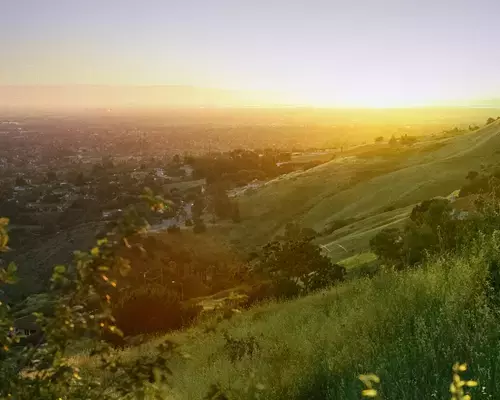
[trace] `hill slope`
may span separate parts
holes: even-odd
[[[429,198],[440,195],[447,195],[463,185],[468,171],[479,169],[480,165],[492,163],[500,159],[498,151],[500,147],[500,123],[496,122],[477,131],[441,141],[429,151],[402,153],[396,160],[382,160],[376,157],[368,159],[359,158],[347,158],[335,160],[304,172],[275,180],[250,194],[245,195],[240,198],[241,213],[246,219],[242,227],[229,233],[235,243],[246,245],[262,244],[284,227],[286,223],[293,220],[307,226],[320,230],[334,220],[352,218],[362,219],[380,214],[389,206],[393,209],[400,209],[399,214],[410,211],[407,207]],[[390,212],[387,216],[388,224],[393,216]]]
[[[500,382],[495,377],[495,366],[500,356],[500,346],[496,336],[497,319],[487,310],[483,289],[490,251],[500,245],[492,239],[468,250],[467,257],[455,256],[428,263],[424,268],[398,273],[382,274],[372,279],[357,280],[318,294],[285,303],[275,303],[264,305],[220,323],[212,333],[205,331],[203,324],[186,332],[180,332],[171,336],[191,358],[173,365],[173,398],[203,398],[211,384],[219,384],[225,391],[236,391],[235,399],[256,398],[244,390],[259,382],[265,386],[262,399],[358,399],[361,387],[356,375],[368,372],[378,373],[382,380],[382,397],[389,399],[448,398],[451,365],[457,360],[471,363],[473,375],[480,380],[485,394],[500,393]],[[128,349],[124,355],[133,359],[136,354],[154,354],[154,341],[141,347]],[[234,345],[254,342],[259,346],[231,360],[233,354],[239,354]],[[234,341],[228,346],[225,333]]]

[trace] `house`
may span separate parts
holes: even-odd
[[[123,212],[122,211],[121,209],[114,209],[110,210],[104,210],[102,213],[103,220],[104,219],[110,219],[119,215]]]

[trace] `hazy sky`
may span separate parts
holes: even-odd
[[[0,0],[0,84],[97,84],[156,85],[171,84],[223,88],[269,90],[289,93],[289,98],[316,105],[401,105],[477,97],[494,97],[500,93],[500,0],[150,0]]]

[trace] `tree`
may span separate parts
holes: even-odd
[[[19,176],[15,178],[15,185],[18,186],[26,186],[27,184],[26,178]]]
[[[78,186],[84,186],[86,184],[86,180],[82,172],[79,172],[75,179],[75,185]]]
[[[55,182],[57,179],[57,175],[55,171],[48,171],[47,174],[47,182]]]
[[[486,122],[486,125],[488,125],[493,123],[497,120],[495,118],[489,117]]]
[[[195,199],[192,208],[193,233],[201,233],[206,231],[206,226],[203,220],[202,216],[205,206],[203,198],[200,194]]]
[[[388,145],[395,145],[397,144],[397,140],[395,136],[393,135],[392,135],[388,143],[390,144]]]
[[[209,189],[213,206],[213,210],[216,216],[221,219],[227,219],[232,217],[232,205],[226,190],[219,184],[213,184]]]
[[[376,143],[380,143],[384,141],[384,137],[383,136],[379,136],[375,138],[374,141]]]
[[[449,200],[438,198],[424,201],[413,208],[410,217],[403,230],[396,228],[385,228],[370,240],[370,246],[373,252],[385,263],[399,268],[405,265],[410,266],[421,262],[428,253],[432,254],[440,248],[450,249],[457,244],[458,222],[452,218],[452,209]]]
[[[413,145],[417,140],[417,137],[413,136],[410,136],[406,134],[405,134],[401,136],[400,141],[401,144],[409,146]]]
[[[471,171],[473,170],[469,171],[466,177],[467,180],[473,181],[479,174],[477,171]]]
[[[399,228],[384,228],[371,239],[369,243],[372,252],[376,254],[378,258],[387,263],[392,265],[396,264],[397,265],[401,264],[403,257],[403,235]]]
[[[301,237],[297,239],[284,236],[265,245],[259,258],[258,271],[272,281],[276,297],[292,297],[301,293],[305,293],[332,285],[344,279],[345,269],[339,265],[333,264],[327,256],[323,255],[320,247],[312,242],[310,237]]]
[[[241,218],[239,206],[237,202],[235,200],[232,205],[232,213],[231,217],[234,223],[238,223],[241,222]]]
[[[201,195],[197,195],[194,200],[193,203],[191,211],[192,213],[193,221],[201,219],[202,217],[203,212],[205,208],[205,204],[202,196]]]

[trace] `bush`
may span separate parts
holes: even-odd
[[[400,268],[405,265],[410,266],[421,262],[427,254],[431,254],[440,249],[452,249],[457,245],[460,221],[453,219],[450,203],[447,199],[434,199],[424,201],[413,208],[409,220],[403,229],[393,228],[386,228],[382,230],[374,237],[370,241],[371,250],[386,264]]]
[[[345,275],[345,269],[339,265],[333,264],[327,256],[323,255],[320,246],[311,242],[315,235],[314,230],[302,229],[295,224],[286,225],[285,235],[280,237],[264,246],[260,255],[257,269],[263,278],[272,282],[275,298],[290,298],[333,285],[337,282],[343,280]]]
[[[372,252],[375,254],[385,263],[400,265],[403,261],[403,235],[399,228],[384,228],[371,239],[369,244]]]
[[[403,145],[410,146],[417,142],[418,138],[414,136],[410,136],[406,134],[403,134],[400,139],[400,143]]]

